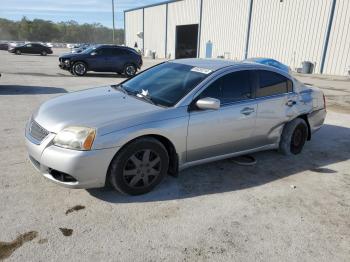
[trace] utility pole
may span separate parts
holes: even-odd
[[[114,0],[112,0],[112,12],[113,26],[113,35],[112,33],[113,45],[115,42],[115,20],[114,5]]]

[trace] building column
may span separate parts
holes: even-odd
[[[197,58],[201,57],[200,56],[201,40],[202,23],[203,4],[203,0],[199,0],[200,2],[200,6],[199,23],[198,35],[197,52]]]
[[[334,14],[336,5],[336,0],[333,0],[330,13],[327,29],[326,33],[325,40],[323,48],[321,62],[320,69],[320,73],[323,74],[325,61],[326,59],[328,48],[329,40],[332,27],[333,23]]]
[[[246,42],[244,54],[244,59],[247,59],[248,57],[249,42],[250,38],[251,21],[252,19],[253,2],[253,1],[254,0],[250,0],[249,10],[248,23],[246,39]]]

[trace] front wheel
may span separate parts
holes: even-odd
[[[20,50],[16,50],[16,52],[14,52],[18,55],[21,55],[21,51]]]
[[[284,154],[286,155],[290,155],[292,154],[296,155],[302,152],[302,150],[308,137],[308,128],[307,124],[304,119],[299,118],[297,118],[292,121],[286,124],[284,128],[282,133],[279,147],[279,151]]]
[[[73,71],[74,75],[80,76],[84,76],[85,75],[87,71],[87,67],[85,63],[81,62],[76,62],[73,66]]]
[[[127,64],[124,68],[124,74],[129,78],[134,77],[137,71],[137,70],[136,66],[132,64]]]
[[[109,179],[112,186],[117,190],[123,193],[131,195],[137,195],[144,194],[149,192],[160,183],[167,173],[169,165],[169,158],[168,153],[164,145],[154,138],[141,138],[132,142],[122,149],[112,161],[109,171]]]
[[[46,56],[47,54],[47,52],[46,51],[42,51],[41,54],[42,56]]]

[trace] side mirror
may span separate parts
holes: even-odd
[[[219,109],[221,104],[220,100],[214,98],[206,97],[208,98],[199,99],[196,103],[196,105],[199,109],[204,110],[217,110]]]
[[[90,53],[91,56],[93,56],[97,55],[97,52],[94,52]]]

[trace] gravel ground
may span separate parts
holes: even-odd
[[[326,123],[307,145],[303,153],[294,157],[286,157],[272,151],[255,154],[258,164],[251,167],[238,166],[230,159],[196,167],[181,172],[178,178],[168,177],[155,191],[143,196],[134,197],[124,196],[108,189],[72,190],[60,187],[47,181],[34,170],[26,158],[23,133],[25,123],[35,108],[48,99],[72,91],[119,82],[124,79],[115,74],[90,74],[84,78],[74,77],[58,68],[57,54],[45,57],[30,55],[17,56],[1,51],[0,59],[0,120],[0,257],[9,261],[350,261],[350,108],[349,102],[350,82],[345,78],[332,79],[318,76],[296,76],[303,81],[323,87],[330,101]],[[145,60],[145,68],[155,63],[150,60]],[[54,50],[56,54],[65,50]]]

